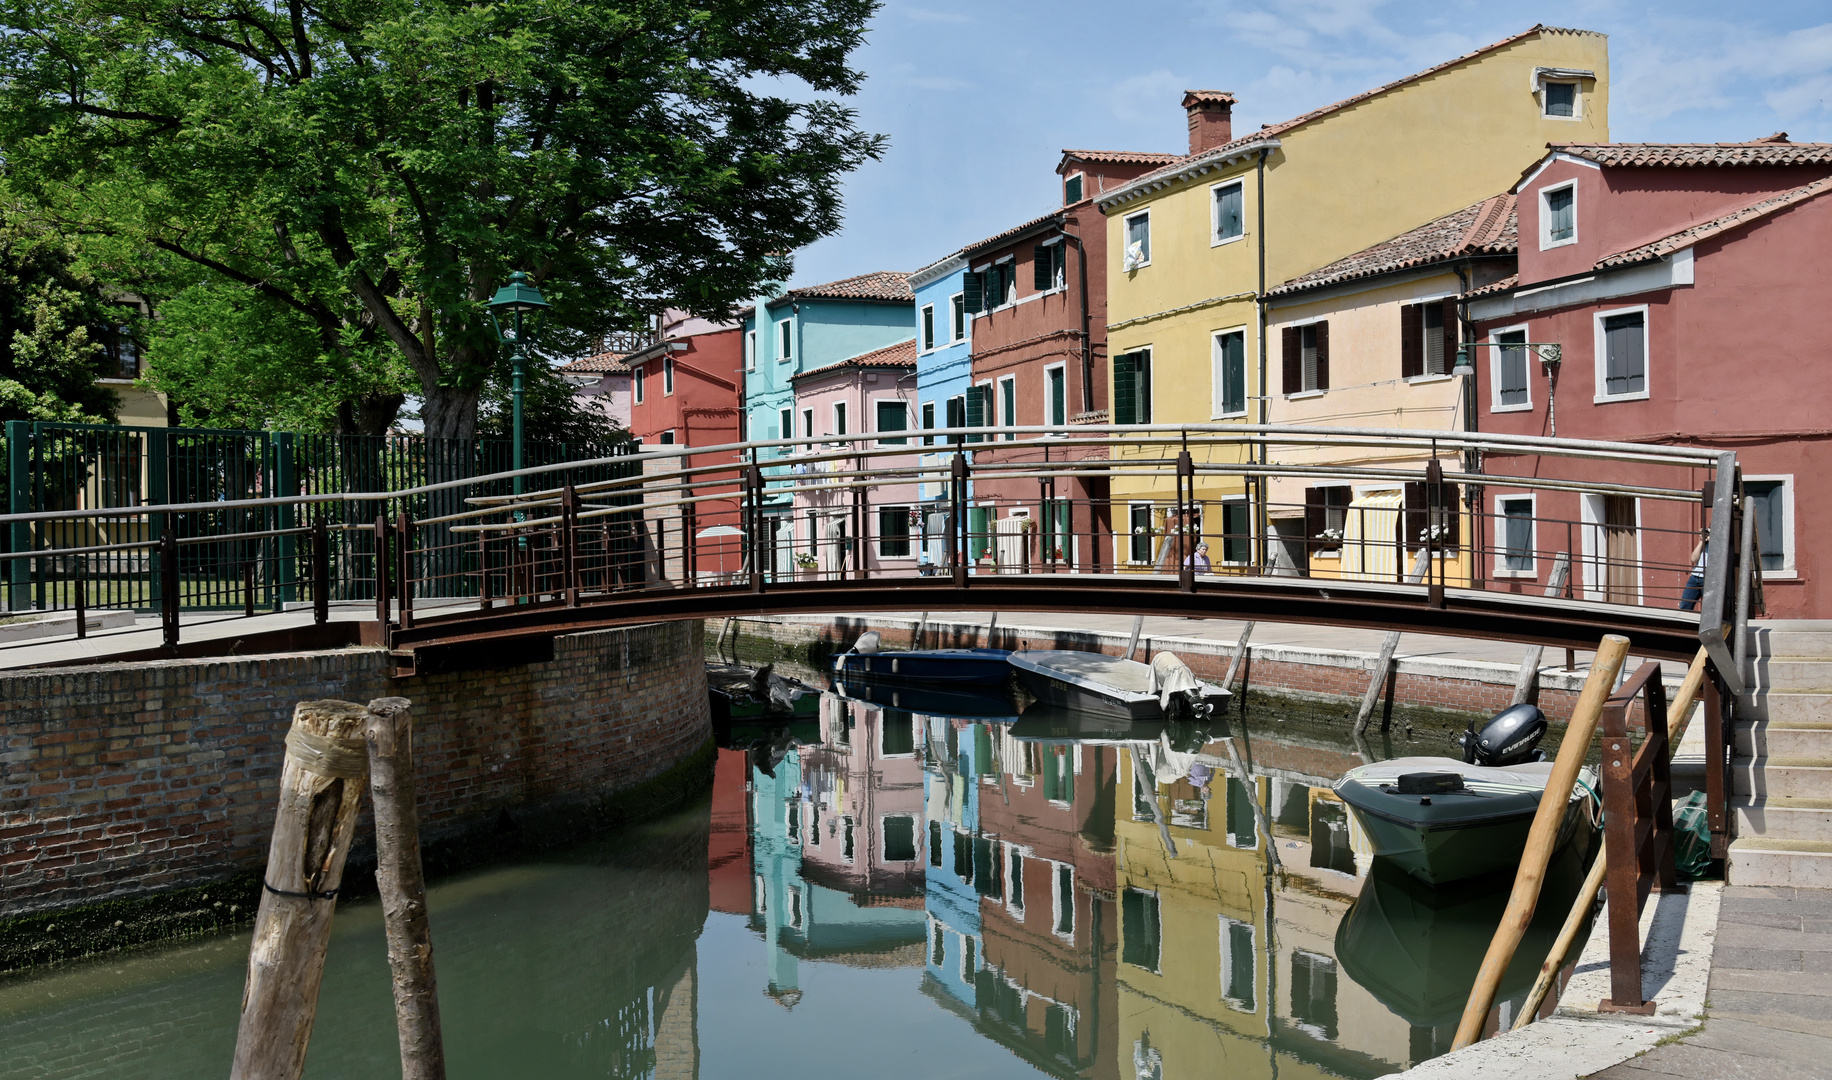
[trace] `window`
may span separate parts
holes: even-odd
[[[931,938],[930,961],[936,968],[944,968],[946,956],[945,947],[946,934],[941,923],[937,920],[932,919],[930,923]]]
[[[1543,86],[1542,109],[1544,117],[1553,118],[1575,119],[1578,115],[1578,85],[1574,82],[1545,82]]]
[[[1541,193],[1541,249],[1576,243],[1575,212],[1575,180],[1556,187],[1543,189]]]
[[[934,402],[924,402],[921,407],[921,426],[925,431],[934,429],[936,425],[936,411]],[[934,435],[924,435],[921,442],[925,446],[934,446]]]
[[[964,294],[956,294],[950,299],[951,319],[951,342],[962,342],[966,336],[966,308]]]
[[[1015,377],[1007,377],[1000,380],[999,387],[1001,401],[999,422],[1000,426],[1008,428],[1016,426],[1016,404]],[[1009,432],[1003,438],[1008,441],[1015,440],[1017,434]]]
[[[851,815],[844,815],[841,820],[842,858],[844,862],[851,863],[854,859],[855,821]]]
[[[675,445],[675,433],[673,429],[664,430],[660,435],[660,445]]]
[[[1455,549],[1460,541],[1459,487],[1454,483],[1441,481],[1435,488],[1423,481],[1409,481],[1403,485],[1403,541],[1409,549],[1417,549],[1431,539],[1447,552]]]
[[[902,400],[880,400],[875,403],[876,415],[876,431],[882,434],[888,432],[902,432],[908,429],[908,407]],[[883,445],[906,445],[908,440],[902,437],[885,438],[880,437],[878,442]]]
[[[787,803],[786,836],[789,841],[794,844],[799,844],[801,839],[801,819],[802,801],[794,798]]]
[[[945,427],[952,429],[959,429],[967,426],[967,395],[958,395],[946,401],[946,416]],[[958,445],[964,441],[964,436],[960,434],[949,435],[949,443]]]
[[[1213,202],[1212,223],[1213,229],[1212,246],[1238,239],[1244,235],[1244,218],[1243,185],[1239,180],[1231,183],[1217,185],[1211,189]]]
[[[1339,548],[1346,523],[1347,510],[1353,497],[1352,488],[1346,484],[1306,488],[1305,494],[1305,533],[1315,554]]]
[[[812,409],[805,409],[802,414],[803,418],[803,436],[807,438],[812,438],[816,436],[814,421],[814,413]]]
[[[928,857],[929,865],[939,869],[942,865],[943,843],[943,826],[939,820],[929,820],[928,825],[928,842],[929,848]],[[936,962],[940,963],[939,945],[940,939],[939,924],[936,924],[937,955]]]
[[[926,352],[935,348],[935,310],[933,305],[926,305],[921,310],[921,320],[922,350]]]
[[[1051,426],[1065,426],[1067,422],[1066,401],[1066,366],[1058,365],[1045,369],[1046,423]]]
[[[1065,257],[1066,244],[1058,237],[1054,242],[1038,245],[1033,248],[1033,285],[1036,291],[1044,293],[1064,288]]]
[[[1151,410],[1150,349],[1144,349],[1118,355],[1112,361],[1114,383],[1112,421],[1117,424],[1147,424],[1151,422]]]
[[[1288,395],[1328,390],[1329,383],[1328,342],[1328,322],[1318,322],[1297,326],[1286,326],[1282,332],[1282,358],[1283,392]]]
[[[119,323],[105,323],[100,327],[99,336],[103,350],[104,361],[102,378],[136,379],[140,372],[140,355],[131,326]]]
[[[1245,1012],[1254,1012],[1256,1005],[1256,955],[1253,924],[1220,916],[1220,955],[1221,985],[1224,999],[1232,1007]]]
[[[1159,897],[1155,894],[1129,888],[1121,894],[1122,938],[1122,962],[1156,972],[1159,969],[1160,943]]]
[[[755,330],[746,331],[745,342],[745,367],[747,371],[756,371],[757,334]]]
[[[1535,549],[1535,499],[1531,496],[1503,496],[1496,499],[1499,539],[1495,570],[1498,576],[1536,576]]]
[[[792,320],[783,320],[778,323],[779,339],[778,362],[787,362],[793,360],[793,327]]]
[[[674,391],[674,362],[671,356],[664,356],[662,360],[663,386],[665,396],[672,395]]]
[[[909,557],[911,553],[910,508],[906,506],[880,508],[878,516],[879,548],[879,557],[890,558]]]
[[[1242,415],[1246,412],[1246,370],[1244,344],[1244,329],[1214,334],[1212,353],[1212,410],[1215,417]]]
[[[803,925],[803,892],[801,887],[792,885],[787,887],[788,909],[788,924],[791,929],[801,929]]]
[[[1023,885],[1024,857],[1021,849],[1008,846],[1009,875],[1008,873],[1010,905],[1021,914],[1025,905]]]
[[[1607,398],[1645,398],[1647,394],[1647,377],[1646,308],[1631,311],[1599,314],[1597,318],[1597,354],[1603,361],[1599,364],[1597,392],[1599,400]]]
[[[993,388],[989,383],[969,387],[965,399],[965,425],[970,428],[983,428],[992,424],[993,400]],[[976,443],[985,441],[985,435],[976,433],[966,435],[966,443]]]
[[[1084,196],[1084,175],[1080,173],[1075,173],[1064,178],[1064,205],[1072,205],[1081,201]]]
[[[1129,506],[1129,561],[1133,563],[1149,563],[1152,559],[1154,547],[1152,506],[1148,503],[1136,503]]]
[[[1074,871],[1072,866],[1057,864],[1055,868],[1055,917],[1054,932],[1059,935],[1073,936],[1075,924]]]
[[[1502,347],[1491,350],[1494,388],[1492,411],[1522,410],[1530,408],[1529,351],[1525,346],[1528,331],[1522,328],[1493,333],[1490,340]]]
[[[1258,846],[1256,819],[1253,810],[1254,795],[1247,786],[1234,777],[1228,777],[1224,786],[1226,794],[1225,819],[1227,840],[1230,845],[1237,848],[1252,849]]]
[[[1401,378],[1416,378],[1448,375],[1459,343],[1458,320],[1454,300],[1447,299],[1402,306],[1401,363]]]
[[[1333,958],[1294,949],[1291,960],[1290,1003],[1291,1014],[1300,1030],[1326,1041],[1334,1041],[1337,1036],[1337,964]]]
[[[963,276],[963,304],[965,312],[978,313],[994,310],[1012,301],[1012,289],[1015,279],[1012,260],[1008,258],[979,272],[969,272]]]
[[[833,429],[831,433],[835,436],[844,436],[847,432],[847,402],[835,402],[832,411]]]
[[[952,835],[953,870],[956,877],[964,884],[972,884],[974,871],[972,840],[967,833],[956,830]]]
[[[992,286],[988,293],[988,307],[998,307],[1008,305],[1015,301],[1015,258],[1009,257],[992,267],[989,273]]]
[[[780,437],[785,438],[794,438],[793,419],[793,413],[791,409],[785,408],[779,411]]]
[[[1761,569],[1766,572],[1793,571],[1792,546],[1790,479],[1785,477],[1770,479],[1744,479],[1744,494],[1751,502],[1756,525],[1756,543]]]
[[[633,370],[632,384],[633,388],[633,400],[635,404],[643,404],[645,400],[646,371],[644,365],[637,365]]]
[[[881,822],[883,841],[883,859],[885,863],[909,862],[917,859],[915,818],[907,815],[885,816]]]
[[[1148,265],[1150,261],[1150,229],[1149,210],[1125,218],[1125,228],[1126,246],[1123,253],[1122,269],[1129,271]]]
[[[1222,526],[1221,561],[1228,564],[1244,565],[1251,560],[1251,532],[1248,501],[1243,498],[1226,500],[1222,505]]]

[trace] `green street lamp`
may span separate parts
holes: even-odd
[[[526,351],[540,329],[549,306],[535,286],[529,283],[524,272],[516,271],[510,274],[509,282],[496,292],[487,306],[497,341],[510,348],[512,363],[512,424],[513,468],[517,473],[514,480],[514,491],[518,495],[523,492],[524,478],[519,474],[524,466],[523,412]]]

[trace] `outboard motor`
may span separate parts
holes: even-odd
[[[879,652],[881,647],[881,637],[876,631],[868,631],[860,636],[853,645],[851,651],[861,655],[873,655]]]
[[[1519,704],[1502,711],[1487,721],[1471,721],[1468,730],[1455,740],[1462,749],[1464,763],[1492,767],[1501,767],[1545,760],[1545,752],[1536,748],[1550,726],[1539,708],[1530,704]]]

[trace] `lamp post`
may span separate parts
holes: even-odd
[[[526,351],[540,328],[549,305],[535,286],[529,283],[524,272],[516,271],[510,274],[509,282],[496,292],[488,305],[494,333],[498,342],[510,347],[512,364],[512,446],[515,494],[522,494],[524,486],[523,407]]]

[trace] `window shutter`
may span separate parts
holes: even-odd
[[[1316,487],[1307,487],[1304,491],[1304,528],[1307,551],[1314,551],[1324,546],[1316,539],[1327,528],[1327,516],[1323,489]]]
[[[974,272],[965,272],[963,276],[963,307],[967,313],[980,313],[983,309],[983,279],[981,274]]]
[[[1052,246],[1037,245],[1033,247],[1033,283],[1036,290],[1040,292],[1054,288],[1054,274]]]
[[[984,392],[987,388],[976,386],[968,386],[966,396],[966,416],[965,427],[976,428],[985,426],[987,422]],[[976,443],[982,441],[982,436],[975,434],[968,434],[966,441]]]
[[[1122,353],[1112,358],[1113,376],[1113,423],[1118,424],[1132,424],[1138,422],[1135,418],[1136,404],[1136,390],[1135,371],[1136,353]]]
[[[1294,394],[1303,391],[1302,352],[1302,332],[1300,327],[1285,327],[1282,331],[1282,391],[1286,394]]]
[[[1447,373],[1454,366],[1457,349],[1462,342],[1456,300],[1447,298],[1443,303],[1442,325],[1443,329],[1443,354],[1445,358]]]
[[[1428,523],[1428,505],[1425,482],[1409,481],[1403,484],[1403,513],[1402,534],[1405,548],[1410,551],[1421,545],[1420,539]],[[1410,571],[1409,565],[1405,570]]]
[[[1421,308],[1416,305],[1402,305],[1401,310],[1402,325],[1401,342],[1402,349],[1401,366],[1401,378],[1411,378],[1424,374]]]
[[[1454,550],[1460,547],[1460,492],[1457,484],[1446,482],[1441,485],[1442,491],[1442,505],[1445,516],[1446,533],[1441,542],[1445,548]]]
[[[1316,361],[1316,389],[1325,391],[1329,388],[1328,345],[1328,322],[1315,323]]]

